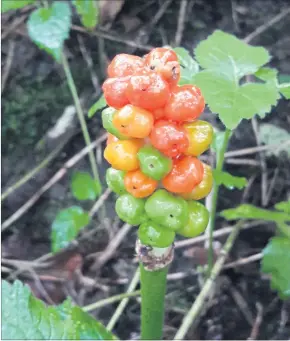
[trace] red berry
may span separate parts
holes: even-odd
[[[131,77],[126,92],[127,97],[131,104],[149,110],[155,110],[164,107],[168,99],[170,94],[169,87],[167,83],[160,74],[149,72],[142,72],[142,74],[136,75]]]
[[[112,78],[115,77],[121,77],[128,76],[132,75],[140,69],[144,67],[144,60],[140,57],[132,55],[126,54],[119,54],[114,57],[114,58],[109,65],[107,70],[108,74],[108,76]]]
[[[129,103],[128,99],[126,95],[126,91],[130,77],[131,76],[126,76],[128,77],[114,78],[110,78],[106,80],[103,84],[102,89],[103,90],[105,99],[108,105],[117,109],[119,109]]]
[[[171,96],[166,105],[164,109],[165,114],[165,118],[178,122],[191,121],[196,119],[200,116],[204,109],[205,105],[204,99],[201,93],[199,88],[191,85],[184,85],[179,87],[175,87],[172,91]]]
[[[185,130],[181,127],[174,123],[163,120],[159,120],[161,121],[157,121],[152,129],[150,136],[150,140],[153,146],[164,154],[170,157],[175,157],[183,153],[188,149],[189,143]]]

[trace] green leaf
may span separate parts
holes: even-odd
[[[221,31],[216,31],[199,44],[195,50],[195,55],[198,62],[205,69],[196,75],[194,81],[201,89],[206,101],[212,112],[217,113],[224,124],[228,129],[234,129],[242,119],[250,119],[256,114],[262,116],[271,111],[271,107],[276,104],[279,94],[275,84],[271,83],[260,84],[252,83],[248,83],[240,85],[241,78],[245,76],[256,72],[262,66],[269,61],[270,57],[268,53],[264,48],[250,46],[238,39],[234,36]]]
[[[290,241],[288,238],[280,237],[273,237],[263,251],[262,266],[261,268],[263,272],[271,275],[271,288],[278,291],[279,296],[283,299],[290,298]]]
[[[283,201],[278,203],[274,206],[276,210],[282,211],[286,213],[290,214],[290,200],[288,201]]]
[[[199,71],[199,66],[197,62],[191,57],[189,53],[186,49],[181,47],[178,47],[173,49],[176,53],[178,57],[179,62],[181,66],[181,75],[179,83],[179,85],[190,84],[194,84],[194,77]]]
[[[277,80],[278,73],[277,69],[266,67],[261,67],[256,73],[255,71],[255,76],[260,79],[266,82],[271,81],[276,82]]]
[[[105,99],[103,94],[97,101],[97,102],[92,105],[88,112],[88,117],[90,118],[94,116],[98,110],[99,110],[107,106],[106,100]]]
[[[30,16],[27,25],[30,38],[42,49],[43,49],[53,56],[57,61],[60,61],[64,42],[69,36],[70,27],[71,23],[71,10],[69,4],[61,1],[56,1],[58,2],[54,2],[50,8],[40,8],[34,11]]]
[[[214,182],[215,181],[217,185],[223,185],[229,189],[233,189],[236,188],[240,189],[244,188],[247,184],[247,179],[243,177],[240,177],[234,176],[227,172],[223,171],[219,171],[215,169],[213,171]]]
[[[270,56],[266,49],[262,47],[254,47],[249,45],[230,34],[217,30],[205,40],[200,43],[195,50],[196,59],[203,68],[222,76],[226,80],[236,83],[244,76],[254,73],[262,66],[270,60]]]
[[[290,99],[290,83],[281,83],[283,84],[279,84],[278,88],[280,92],[286,99]]]
[[[26,6],[27,5],[34,3],[37,0],[2,0],[1,3],[1,13],[6,12],[10,10],[14,10],[22,8]]]
[[[267,145],[277,145],[277,147],[268,149],[265,155],[272,155],[279,156],[279,154],[283,151],[287,153],[290,158],[290,134],[284,129],[271,124],[269,124],[265,123],[260,125],[259,132],[259,138],[261,142]]]
[[[225,136],[225,131],[216,131],[214,134],[213,140],[211,144],[211,149],[217,153],[218,154],[222,147]]]
[[[85,27],[89,28],[93,28],[97,25],[99,12],[97,2],[96,0],[73,0],[73,4],[75,5],[77,11],[81,18],[82,23]]]
[[[2,339],[11,340],[62,340],[77,339],[77,333],[73,321],[71,320],[62,321],[56,309],[52,307],[46,307],[44,303],[34,297],[30,292],[30,290],[19,281],[15,281],[12,285],[5,281],[2,281]]]
[[[89,173],[85,172],[75,172],[72,177],[71,187],[74,197],[79,200],[95,200],[97,196],[101,193],[101,187],[99,182],[93,179]]]
[[[287,221],[290,221],[290,214],[289,214],[282,212],[273,211],[265,209],[262,209],[258,207],[248,204],[243,204],[235,208],[223,210],[220,214],[222,216],[226,219],[228,220],[245,219],[259,219],[267,221],[273,221],[277,223],[283,223]]]
[[[80,307],[71,305],[73,304],[67,299],[62,305],[55,307],[48,307],[42,302],[33,296],[27,286],[25,286],[19,281],[15,281],[12,285],[5,281],[2,281],[2,339],[21,340],[86,340],[90,339],[97,340],[111,340],[116,339],[115,336],[91,316],[83,311]]]
[[[82,228],[88,224],[90,220],[88,213],[84,211],[81,207],[77,206],[73,206],[66,209],[61,210],[56,217],[52,225],[52,232],[51,236],[52,242],[52,248],[53,252],[56,252],[63,248],[67,247],[72,240],[74,240],[81,228]]]

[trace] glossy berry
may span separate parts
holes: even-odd
[[[175,231],[181,228],[187,223],[189,218],[187,202],[183,198],[175,196],[165,190],[160,189],[153,193],[147,200],[145,206],[145,210],[147,214],[152,221],[162,225],[164,227]]]
[[[166,119],[171,120],[178,122],[182,122],[195,120],[200,116],[204,109],[205,104],[203,96],[201,94],[200,89],[192,85],[184,85],[182,86],[178,86],[173,89],[170,97],[164,109]]]
[[[104,158],[111,164],[113,168],[120,170],[129,171],[135,170],[139,168],[139,161],[137,156],[138,150],[143,146],[143,140],[133,139],[132,140],[128,140],[113,142],[106,146],[104,153]]]
[[[135,197],[138,198],[143,198],[147,197],[153,193],[156,189],[157,188],[158,182],[150,178],[144,174],[139,170],[135,170],[127,173],[124,178],[124,182],[126,190]]]
[[[109,78],[118,77],[130,76],[132,75],[139,70],[143,68],[145,63],[143,59],[137,56],[126,54],[117,54],[113,59],[109,65],[107,70]]]
[[[202,181],[189,193],[185,193],[181,194],[182,197],[188,200],[199,200],[205,198],[211,192],[213,184],[213,177],[212,170],[210,166],[204,163],[203,164],[203,169],[204,169]]]
[[[207,227],[209,220],[209,213],[205,206],[202,204],[198,202],[194,201],[190,201],[189,203],[188,201],[189,215],[189,219],[187,223],[181,229],[177,231],[177,233],[183,236],[188,238],[192,238],[197,236],[204,232]]]
[[[106,182],[109,188],[114,192],[119,195],[126,193],[126,190],[124,182],[125,172],[123,171],[112,168],[108,168],[106,172]]]
[[[176,193],[186,193],[191,192],[194,188],[196,186],[202,181],[203,175],[203,166],[201,161],[194,157],[186,156],[181,158],[174,161],[173,167],[171,171],[168,175],[163,178],[162,183],[165,189],[171,192]]]
[[[170,157],[175,157],[183,153],[188,148],[189,142],[185,130],[181,127],[174,123],[162,120],[156,122],[152,129],[150,136],[150,140],[153,146],[164,154]]]
[[[174,242],[175,236],[175,235],[174,231],[167,229],[161,225],[152,221],[153,220],[149,220],[141,224],[138,230],[138,237],[140,240],[142,244],[160,248],[165,248],[169,246]]]
[[[147,218],[144,207],[145,205],[145,200],[136,198],[130,194],[123,194],[117,199],[115,207],[116,212],[120,219],[129,224],[134,225],[138,225],[147,220]]]
[[[136,138],[143,138],[147,137],[150,133],[152,129],[154,120],[153,115],[148,111],[138,107],[128,104],[122,108],[117,111],[114,115],[113,120],[113,124],[117,129],[119,131],[126,136]]]
[[[164,107],[169,97],[169,87],[167,83],[160,74],[150,72],[144,73],[137,75],[131,77],[126,90],[126,95],[130,103],[134,105],[142,108],[148,110],[155,110]]]
[[[145,60],[146,65],[153,71],[160,73],[163,77],[170,85],[170,86],[177,85],[180,77],[180,66],[178,62],[178,58],[176,54],[173,50],[166,48],[154,48],[150,53],[146,55]]]
[[[115,136],[119,139],[128,139],[128,137],[123,134],[114,126],[113,122],[113,118],[116,112],[117,112],[116,109],[112,108],[113,107],[108,107],[102,111],[102,123],[104,128],[111,134]]]
[[[111,143],[119,141],[119,139],[115,136],[109,133],[108,133],[107,137],[106,144],[107,145]]]
[[[140,167],[143,173],[149,177],[156,180],[161,180],[165,175],[169,173],[172,167],[172,160],[161,153],[155,148],[149,145],[146,145],[140,149],[138,153],[138,158],[140,163]]]
[[[209,147],[212,141],[213,137],[213,129],[210,123],[209,123],[205,121],[197,120],[197,121],[184,124],[183,126],[187,134],[187,135],[189,142],[189,146],[185,152],[186,155],[198,156],[199,155],[206,151]]]
[[[102,88],[104,95],[106,101],[108,105],[117,109],[121,108],[125,105],[130,103],[126,95],[126,91],[130,79],[129,75],[128,77],[116,78],[110,78],[106,80],[103,84]]]

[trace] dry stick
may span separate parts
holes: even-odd
[[[245,265],[249,263],[257,261],[261,259],[263,255],[261,254],[263,253],[256,253],[258,254],[251,255],[251,256],[239,259],[233,262],[228,263],[224,265],[223,269],[236,268],[234,267]]]
[[[265,31],[272,26],[278,22],[290,13],[290,8],[289,8],[282,11],[277,15],[273,17],[270,21],[259,27],[245,38],[244,40],[247,44],[248,43]]]
[[[6,83],[10,72],[13,59],[14,55],[15,46],[15,42],[14,40],[10,40],[9,42],[9,46],[8,51],[6,62],[4,70],[2,77],[1,88],[1,94],[2,94],[5,88]]]
[[[99,308],[116,302],[121,300],[125,298],[129,298],[133,297],[140,296],[140,290],[136,290],[138,291],[135,291],[124,293],[117,295],[112,296],[108,298],[100,300],[89,305],[82,307],[83,310],[87,312],[92,311]]]
[[[111,331],[114,327],[119,318],[123,312],[129,300],[129,298],[124,298],[120,303],[114,313],[109,322],[107,326],[107,329]],[[130,283],[128,288],[127,293],[132,293],[136,288],[139,282],[140,274],[139,267],[138,267]]]
[[[27,16],[28,15],[24,15],[22,16],[17,18],[16,16],[16,18],[8,29],[6,31],[5,30],[1,36],[1,40],[3,40],[13,31],[26,20]]]
[[[205,301],[209,295],[211,291],[217,277],[222,269],[227,256],[239,232],[242,222],[235,225],[232,231],[222,249],[219,256],[210,273],[210,274],[198,296],[194,302],[191,308],[187,314],[184,318],[182,324],[179,329],[174,338],[176,340],[183,339],[190,327],[192,323],[197,317],[204,306]]]
[[[185,24],[185,20],[187,5],[187,0],[181,0],[180,5],[180,7],[178,19],[177,29],[175,37],[175,46],[179,46],[181,42],[183,34]]]
[[[262,323],[263,317],[263,306],[258,302],[256,303],[257,315],[253,325],[251,333],[248,339],[246,340],[256,340],[258,336],[261,323]]]
[[[33,206],[42,195],[44,193],[63,177],[67,173],[68,169],[75,165],[79,161],[94,148],[105,140],[108,135],[104,134],[94,142],[87,146],[83,150],[67,161],[61,169],[57,171],[53,177],[43,186],[23,205],[11,216],[7,220],[3,222],[1,230],[3,231],[6,229],[13,223],[19,219],[29,208]]]
[[[108,187],[105,191],[99,198],[93,206],[89,212],[90,217],[92,217],[96,214],[99,209],[107,199],[112,192]]]
[[[66,142],[56,147],[42,162],[26,174],[18,181],[8,188],[1,196],[1,201],[5,199],[7,197],[18,188],[24,184],[28,181],[34,176],[42,169],[48,165],[56,156],[61,151],[64,146]]]
[[[253,166],[253,167],[260,166],[260,163],[258,161],[251,159],[240,159],[228,158],[227,160],[226,158],[224,162],[228,164],[238,165]]]

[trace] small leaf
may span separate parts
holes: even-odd
[[[52,307],[46,307],[43,302],[37,299],[32,295],[27,287],[17,280],[12,285],[5,281],[2,281],[2,339],[9,340],[62,340],[77,339],[78,337],[73,321],[70,320],[62,321],[56,309]]]
[[[27,25],[30,38],[42,49],[46,50],[50,54],[58,61],[60,61],[64,42],[69,36],[70,27],[71,23],[71,10],[68,3],[62,1],[54,2],[50,8],[40,8],[31,13]]]
[[[97,2],[96,0],[73,0],[73,4],[75,5],[77,11],[81,18],[82,23],[85,27],[89,28],[93,28],[97,25],[98,21],[98,16],[99,14]]]
[[[223,171],[219,171],[215,169],[213,171],[214,182],[215,181],[217,185],[223,185],[229,189],[233,189],[236,188],[240,189],[244,188],[247,184],[247,179],[243,177],[240,177],[234,176],[227,172]]]
[[[282,211],[286,213],[290,214],[290,200],[288,201],[283,201],[278,203],[274,206],[276,210]]]
[[[51,236],[52,242],[52,248],[53,252],[56,252],[63,248],[67,247],[72,240],[74,240],[81,228],[85,227],[89,223],[90,219],[88,213],[84,211],[81,207],[76,206],[72,206],[72,207],[62,210],[59,212],[52,225],[52,232]]]
[[[25,7],[25,6],[33,3],[37,1],[35,0],[2,0],[1,3],[1,11],[2,13],[6,12],[10,10],[14,10],[19,9]]]
[[[90,118],[94,116],[98,110],[99,110],[107,106],[106,100],[105,99],[103,94],[97,101],[97,102],[92,105],[88,112],[88,117]]]
[[[255,71],[255,76],[260,79],[266,82],[271,81],[275,82],[277,81],[277,77],[278,73],[277,69],[266,67],[261,67],[256,73]]]
[[[109,340],[115,340],[115,336],[91,316],[83,311],[80,307],[71,305],[73,304],[67,299],[62,305],[55,307],[47,307],[44,303],[33,296],[27,287],[17,280],[12,285],[5,281],[2,281],[2,339],[11,340]]]
[[[195,50],[195,56],[200,65],[205,69],[196,75],[194,81],[201,89],[207,103],[213,113],[217,113],[224,124],[228,129],[235,129],[242,119],[251,119],[256,113],[262,117],[267,113],[271,111],[271,107],[275,105],[280,95],[275,84],[271,83],[248,83],[240,85],[241,78],[245,76],[257,72],[270,58],[268,52],[264,48],[250,46],[238,39],[234,36],[221,31],[216,31],[199,44]]]
[[[277,147],[268,149],[265,155],[272,155],[279,156],[279,154],[283,151],[287,153],[290,158],[290,134],[284,129],[271,124],[269,124],[265,123],[260,125],[259,132],[259,138],[261,142],[267,145],[277,145]]]
[[[249,204],[243,204],[235,208],[223,210],[220,214],[222,216],[226,219],[228,220],[245,219],[259,219],[267,221],[273,221],[277,223],[282,222],[290,221],[290,214],[289,214],[282,212],[273,211],[265,209],[262,209]]]
[[[197,74],[199,70],[199,66],[197,62],[192,58],[187,50],[181,47],[178,47],[173,49],[176,53],[178,57],[179,62],[181,66],[181,76],[179,81],[179,85],[190,84],[194,84],[194,78],[195,74]]]
[[[279,296],[283,299],[290,298],[290,239],[283,237],[274,237],[263,250],[262,267],[262,272],[266,273],[271,275],[271,288],[278,291]]]
[[[99,182],[93,179],[89,173],[85,172],[75,172],[73,175],[71,184],[72,192],[75,198],[79,200],[95,200],[97,196],[101,193],[101,187]]]

